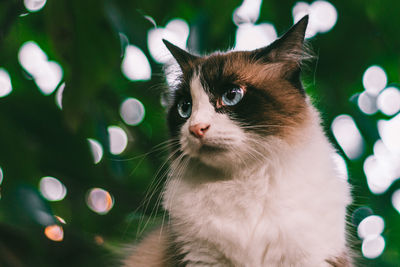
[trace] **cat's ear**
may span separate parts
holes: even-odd
[[[188,67],[192,66],[192,64],[198,57],[191,54],[167,41],[168,40],[162,39],[163,42],[171,53],[179,65],[182,71],[185,71]]]
[[[300,63],[306,54],[303,47],[304,43],[306,29],[308,24],[309,17],[306,15],[299,21],[288,30],[285,34],[268,46],[253,51],[253,55],[256,60],[261,60],[267,62],[285,62]]]

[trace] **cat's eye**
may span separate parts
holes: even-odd
[[[231,106],[235,105],[240,102],[240,101],[243,97],[244,93],[243,89],[239,87],[235,87],[225,92],[222,96],[221,101],[222,99],[222,104],[227,106]]]
[[[177,109],[179,114],[182,118],[186,118],[190,117],[192,109],[192,106],[191,101],[188,100],[183,98],[183,99],[180,100],[177,105]]]

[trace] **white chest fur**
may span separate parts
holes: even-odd
[[[211,181],[208,173],[188,167],[181,178],[171,177],[164,194],[164,206],[170,213],[172,230],[176,232],[178,241],[184,245],[182,249],[187,254],[185,259],[194,262],[201,262],[205,266],[223,266],[228,265],[252,267],[263,266],[330,266],[324,260],[338,255],[345,251],[345,219],[346,207],[350,201],[348,184],[338,174],[330,157],[334,151],[320,130],[317,126],[310,135],[309,141],[289,150],[277,153],[272,159],[249,169],[237,171],[232,178]]]

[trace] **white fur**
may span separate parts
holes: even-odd
[[[192,113],[190,117],[182,127],[181,130],[181,138],[180,143],[184,154],[199,158],[204,162],[215,167],[221,166],[221,164],[228,164],[238,157],[238,151],[231,149],[215,154],[211,158],[209,153],[203,153],[200,149],[202,145],[207,145],[213,147],[226,149],[229,148],[234,148],[238,149],[243,147],[243,141],[245,137],[243,132],[238,125],[237,125],[224,114],[216,113],[209,100],[209,98],[202,87],[197,75],[191,82],[192,109]],[[210,126],[205,136],[200,140],[189,133],[189,127],[201,123],[209,124]]]
[[[182,128],[181,144],[184,152],[190,159],[182,164],[177,161],[173,163],[169,181],[164,192],[164,206],[170,214],[172,231],[176,234],[178,243],[184,244],[182,249],[189,266],[243,266],[247,267],[270,266],[329,266],[325,260],[340,255],[346,250],[345,229],[345,221],[346,207],[351,201],[348,184],[338,173],[331,156],[335,152],[322,131],[318,114],[310,105],[308,112],[311,118],[302,129],[298,129],[296,141],[290,144],[276,137],[259,140],[246,134],[226,116],[215,112],[197,78],[192,81],[193,114]],[[201,142],[187,132],[190,124],[199,122],[210,123],[211,127],[206,134],[209,143],[220,142],[230,149],[226,152],[206,155],[198,154]],[[231,137],[229,141],[222,141],[224,134]],[[230,172],[225,169],[235,170]]]

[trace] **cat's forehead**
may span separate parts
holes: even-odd
[[[203,89],[211,98],[217,97],[233,87],[241,87],[250,88],[250,90],[276,91],[280,84],[286,83],[285,78],[286,69],[291,68],[290,64],[283,62],[258,61],[251,52],[243,51],[234,51],[225,53],[217,52],[207,56],[197,58],[191,65],[191,69],[186,69],[182,74],[181,81],[176,92],[178,96],[182,94],[185,95],[190,95],[191,89],[191,84],[193,80],[198,78]],[[298,89],[301,91],[301,84]]]
[[[242,52],[234,52],[222,53],[218,52],[205,57],[203,57],[196,61],[191,71],[184,76],[184,89],[190,92],[190,84],[193,79],[199,77],[201,84],[208,93],[221,93],[217,90],[223,90],[233,85],[239,86],[252,85],[256,87],[258,83],[264,83],[269,81],[273,81],[280,78],[281,68],[281,64],[274,63],[258,62],[253,59],[250,52],[240,51]]]
[[[244,78],[243,71],[249,64],[249,59],[246,54],[242,52],[238,53],[239,52],[222,53],[218,52],[205,57],[199,58],[193,65],[190,71],[183,74],[180,90],[190,92],[190,85],[193,79],[199,79],[202,86],[207,93],[218,93],[215,91],[223,87],[244,82],[240,79]]]
[[[245,67],[254,62],[251,62],[251,58],[247,52],[236,52],[220,53],[220,52],[212,54],[207,57],[203,58],[199,65],[198,69],[200,73],[203,78],[208,80],[221,79],[237,79],[238,74],[242,72]]]
[[[238,70],[233,63],[239,59],[233,55],[229,54],[215,54],[210,56],[203,60],[201,64],[198,68],[198,75],[203,86],[217,85],[229,82],[235,82],[238,78]],[[241,64],[244,65],[244,62]]]

